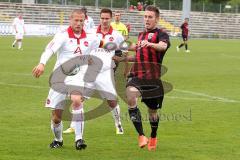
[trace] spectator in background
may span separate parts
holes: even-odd
[[[129,10],[130,11],[134,11],[135,10],[134,5],[130,5]]]
[[[141,2],[138,2],[137,9],[138,11],[142,11],[143,10],[143,6]]]

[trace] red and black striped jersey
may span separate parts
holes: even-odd
[[[169,35],[164,31],[160,29],[157,28],[150,31],[146,31],[139,33],[138,39],[138,43],[136,47],[136,50],[135,61],[130,72],[130,76],[137,77],[140,79],[159,79],[161,75],[161,66],[163,59],[164,56],[167,50],[170,46]],[[141,41],[146,40],[151,43],[158,43],[161,41],[166,42],[168,45],[166,50],[164,51],[156,51],[154,48],[150,47],[139,47],[141,42]]]
[[[182,33],[182,35],[187,36],[188,36],[189,29],[188,28],[188,24],[189,23],[185,22],[181,25]]]

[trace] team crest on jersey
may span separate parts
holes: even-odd
[[[50,99],[47,99],[46,104],[50,105],[49,104],[51,103]]]
[[[149,33],[148,36],[148,40],[151,40],[154,34],[155,33]]]
[[[114,39],[113,37],[110,37],[109,40],[110,41],[112,42]]]
[[[86,41],[84,41],[84,44],[87,48],[88,46],[88,42]]]
[[[74,54],[82,54],[80,47],[76,47],[78,48],[74,51]]]

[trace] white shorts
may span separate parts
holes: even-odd
[[[91,95],[95,92],[93,91],[98,91],[101,97],[108,100],[117,100],[117,95],[115,87],[115,84],[114,73],[112,69],[110,69],[99,73],[96,78],[97,79],[93,82],[85,82],[84,86],[84,90],[83,95],[87,98],[91,97]]]
[[[20,32],[19,32],[15,34],[15,39],[19,40],[17,39],[23,39],[23,37],[24,33]]]
[[[83,77],[84,74],[81,72],[80,72],[74,76],[70,76],[66,77],[65,81],[64,82],[66,86],[67,84],[67,89],[63,94],[63,90],[60,91],[62,92],[57,92],[56,90],[52,89],[49,90],[49,92],[45,105],[45,107],[53,109],[59,109],[64,110],[65,106],[69,104],[65,103],[68,102],[66,101],[71,99],[69,98],[72,92],[76,92],[77,91],[79,93],[83,93],[84,86]],[[66,87],[63,87],[60,89],[64,88]]]
[[[54,89],[50,89],[49,92],[45,105],[45,107],[53,109],[59,109],[64,110],[64,108],[66,104],[67,96],[66,94],[62,94],[53,90]]]

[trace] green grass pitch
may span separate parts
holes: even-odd
[[[74,147],[74,135],[64,135],[64,147],[56,150],[51,150],[48,146],[53,138],[50,128],[50,111],[44,108],[44,102],[48,92],[48,79],[54,64],[55,58],[52,58],[47,65],[44,75],[39,79],[34,79],[31,75],[31,70],[39,61],[40,56],[45,46],[51,38],[28,37],[24,39],[23,45],[24,51],[19,51],[10,47],[14,37],[0,37],[0,145],[0,160],[74,160],[78,159],[87,160],[105,160],[109,159],[130,160],[159,160],[163,159],[176,160],[237,160],[240,156],[240,75],[240,67],[239,40],[190,40],[189,45],[191,53],[186,53],[182,50],[178,54],[176,51],[176,45],[180,43],[179,39],[171,40],[172,45],[165,57],[163,64],[168,68],[168,72],[164,75],[162,79],[172,84],[175,89],[166,95],[163,108],[160,113],[161,119],[160,126],[158,132],[158,146],[156,152],[149,152],[147,148],[139,149],[137,143],[137,135],[129,118],[127,112],[127,104],[120,100],[122,120],[125,132],[124,135],[115,135],[115,129],[112,117],[110,113],[85,123],[85,131],[84,135],[88,148],[83,151],[76,151]],[[143,123],[147,137],[150,133],[149,123],[147,120],[146,107],[142,104],[140,104],[144,122]],[[121,65],[118,71],[117,85],[121,93],[124,89],[125,82],[122,76],[122,72],[123,66]],[[90,99],[85,106],[85,110],[90,110],[90,106],[98,105],[101,101],[94,99]],[[69,122],[64,122],[64,129],[68,128]]]

